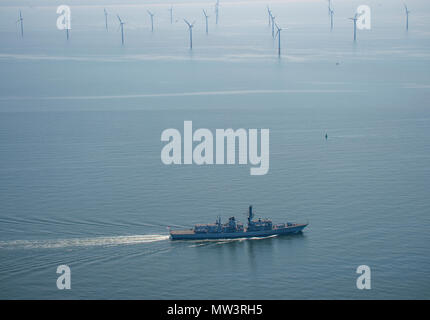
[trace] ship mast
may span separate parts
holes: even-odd
[[[221,229],[221,217],[219,216],[218,215],[216,223],[217,226],[217,230],[220,231]]]

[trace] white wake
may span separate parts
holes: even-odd
[[[169,235],[154,234],[152,235],[140,235],[124,236],[104,237],[82,238],[57,239],[47,240],[22,240],[0,241],[0,249],[35,249],[40,248],[44,249],[57,248],[78,247],[101,246],[131,245],[169,240]]]

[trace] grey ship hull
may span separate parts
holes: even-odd
[[[195,233],[192,229],[186,230],[171,231],[170,236],[172,240],[194,240],[227,239],[247,238],[258,237],[266,237],[274,235],[279,235],[296,234],[301,232],[308,224],[296,224],[288,227],[269,230],[255,231],[234,232],[228,233],[224,232],[204,233]]]

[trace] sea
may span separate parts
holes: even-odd
[[[409,28],[406,32],[403,1],[369,0],[371,29],[357,30],[357,41],[353,42],[353,23],[350,19],[362,1],[332,1],[335,28],[331,31],[326,1],[220,1],[218,21],[216,25],[215,1],[79,1],[66,1],[71,10],[71,28],[68,41],[65,30],[57,30],[57,8],[63,1],[2,1],[0,6],[0,299],[429,299],[430,288],[430,4],[423,0],[408,0]],[[192,121],[194,129],[270,129],[270,169],[266,175],[250,175],[251,164],[219,165],[164,165],[159,154],[166,143],[160,140],[162,131],[172,127],[183,133],[184,121]],[[170,241],[168,229],[188,229],[199,223],[213,223],[219,215],[225,223],[231,215],[246,223],[248,205],[253,205],[256,216],[277,222],[309,222],[302,235],[213,241]],[[71,290],[57,288],[57,267],[66,264],[71,270]],[[371,290],[357,288],[358,266],[370,267]],[[281,56],[268,19],[267,5],[281,30]],[[189,30],[183,19],[194,23],[192,51],[189,47]],[[117,15],[125,22],[123,46]],[[20,34],[19,9],[23,17],[24,37]],[[147,10],[155,13],[153,32]],[[208,12],[208,35],[202,9]],[[106,31],[104,9],[108,12]]]

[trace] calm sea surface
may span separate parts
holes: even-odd
[[[103,7],[72,7],[73,22],[70,42],[66,42],[64,33],[55,29],[55,7],[21,7],[26,23],[25,39],[20,39],[15,24],[18,7],[0,7],[0,270],[0,299],[61,299],[77,298],[128,299],[193,299],[424,298],[430,298],[430,9],[425,2],[415,1],[416,9],[409,33],[405,33],[402,6],[371,1],[373,30],[359,31],[357,44],[352,43],[352,25],[348,19],[356,4],[348,1],[336,9],[335,30],[330,34],[325,3],[273,4],[283,30],[283,56],[279,61],[267,22],[265,3],[255,3],[242,10],[239,4],[225,3],[218,28],[212,20],[208,37],[204,32],[202,7],[212,10],[212,2],[177,7],[175,22],[171,25],[167,6],[108,6],[110,30],[104,30]],[[270,128],[270,170],[265,176],[250,176],[250,166],[165,166],[160,159],[162,130],[172,127],[183,131],[183,121],[191,120],[195,129]],[[245,223],[248,204],[253,204],[257,216],[272,218],[274,222],[294,221],[311,223],[302,235],[261,239],[194,242],[171,242],[166,227],[188,228],[197,223],[213,222],[219,214],[224,220],[233,215]],[[72,289],[60,291],[56,286],[56,267],[62,263],[71,266]],[[372,269],[372,290],[356,289],[356,267],[365,264]],[[182,17],[196,20],[193,53],[187,50],[188,33]],[[126,45],[122,49],[115,13],[126,21]],[[147,7],[158,13],[154,33],[150,32]]]

